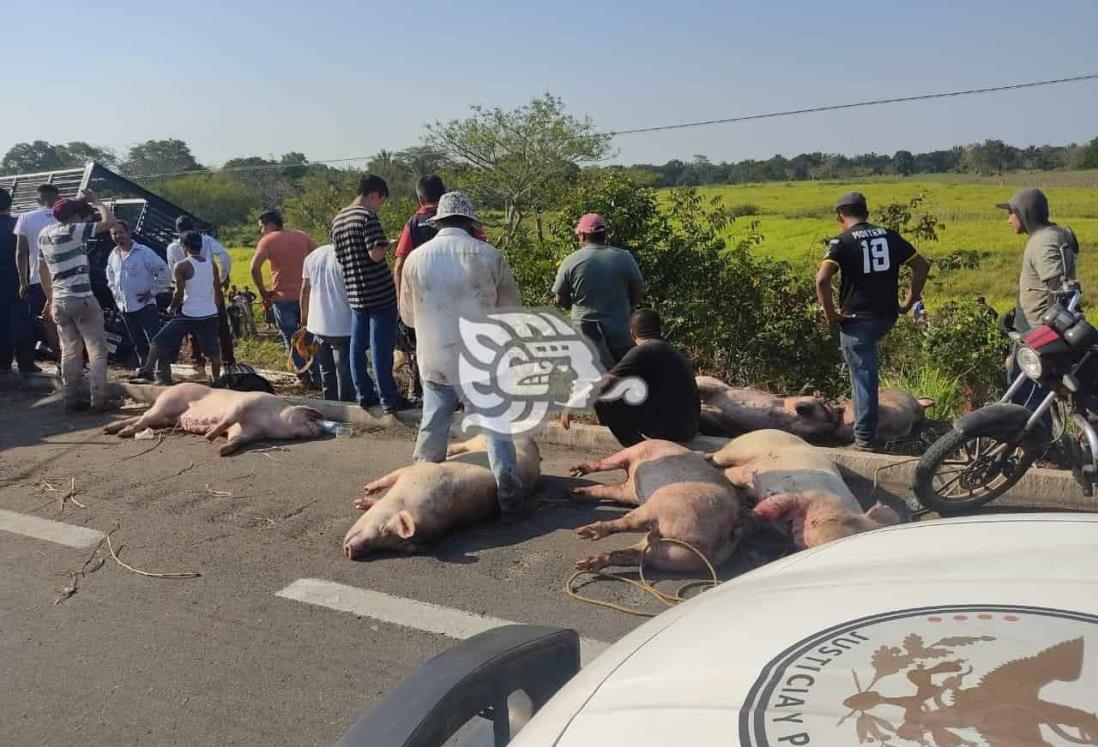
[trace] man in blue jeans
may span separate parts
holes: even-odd
[[[435,216],[429,221],[438,234],[409,255],[403,269],[400,301],[401,317],[408,326],[416,329],[416,347],[423,387],[423,413],[413,459],[417,461],[440,462],[445,458],[447,441],[457,402],[462,398],[459,387],[461,338],[459,332],[459,319],[478,320],[501,307],[518,307],[521,303],[521,297],[511,271],[501,253],[488,243],[474,237],[479,228],[471,202],[462,192],[449,192],[440,197]],[[488,463],[497,482],[497,500],[504,517],[515,517],[524,510],[522,487],[516,467],[516,452],[509,433],[486,431]],[[466,417],[475,413],[471,403],[466,402]],[[502,423],[502,430],[509,431],[509,423]]]
[[[870,224],[866,197],[858,192],[849,192],[842,195],[835,204],[836,220],[845,230],[831,242],[816,277],[817,296],[828,325],[839,328],[841,349],[850,371],[855,415],[855,449],[874,452],[880,445],[877,440],[879,371],[878,343],[888,333],[900,313],[907,313],[921,297],[930,265],[909,242],[892,230]],[[911,267],[911,285],[902,307],[898,301],[900,267],[905,264]],[[836,311],[833,300],[832,278],[840,272],[840,310]]]
[[[390,193],[386,183],[381,177],[363,174],[355,200],[335,216],[332,224],[331,237],[337,259],[342,269],[349,305],[353,311],[350,347],[351,373],[360,407],[368,408],[380,403],[385,413],[392,413],[408,408],[409,402],[399,393],[392,370],[397,331],[397,296],[393,275],[385,260],[389,243],[376,213]],[[377,380],[377,390],[366,367],[365,352],[368,348]]]
[[[132,239],[128,223],[119,219],[109,232],[115,246],[108,259],[106,269],[107,282],[118,309],[122,314],[125,325],[138,359],[138,376],[147,371],[152,374],[153,362],[148,361],[150,345],[162,326],[156,302],[156,295],[168,291],[171,280],[171,272],[166,262],[150,248]]]

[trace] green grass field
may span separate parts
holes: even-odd
[[[1073,227],[1080,241],[1079,275],[1085,289],[1098,294],[1098,263],[1089,259],[1091,252],[1098,247],[1098,171],[1009,174],[1000,178],[951,175],[885,179],[878,178],[847,182],[802,182],[701,187],[703,196],[720,196],[731,213],[742,215],[726,231],[730,241],[747,235],[751,221],[758,221],[758,230],[765,240],[755,251],[788,261],[810,274],[824,252],[823,239],[837,233],[831,206],[839,193],[854,188],[866,193],[873,215],[886,202],[906,202],[921,192],[927,197],[922,210],[936,214],[945,224],[938,241],[919,245],[920,251],[931,258],[966,249],[989,253],[978,269],[956,271],[944,278],[933,270],[925,295],[930,308],[948,298],[984,294],[993,306],[1003,309],[1013,302],[1025,236],[1013,236],[1006,223],[1006,214],[993,205],[1006,201],[1015,190],[1023,186],[1041,187],[1049,197],[1053,221]]]

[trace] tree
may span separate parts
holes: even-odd
[[[9,150],[0,163],[0,170],[9,173],[29,173],[53,170],[66,167],[68,163],[62,146],[56,146],[40,139],[31,143],[18,143]]]
[[[69,164],[73,166],[83,165],[89,161],[95,161],[112,168],[117,168],[119,164],[119,156],[110,148],[94,146],[82,141],[72,141],[61,147]]]
[[[542,215],[554,207],[578,174],[579,164],[598,161],[609,151],[609,136],[598,132],[589,117],[579,119],[567,113],[560,98],[547,94],[511,111],[474,107],[469,118],[429,124],[424,144],[442,154],[455,164],[463,185],[482,206],[497,206],[505,212],[504,244],[509,242],[525,218],[533,217],[542,240]]]
[[[915,159],[911,152],[906,150],[899,150],[892,156],[892,166],[895,171],[902,176],[908,176],[915,172]]]
[[[134,176],[165,175],[174,175],[192,171],[197,171],[203,168],[196,160],[185,142],[177,139],[150,140],[131,147],[123,167],[126,174]]]
[[[1094,138],[1088,145],[1084,147],[1082,157],[1079,163],[1079,168],[1098,168],[1098,138]]]
[[[226,174],[193,174],[167,179],[157,184],[157,191],[169,200],[206,221],[215,229],[245,223],[254,211],[262,206],[256,193],[244,186]]]

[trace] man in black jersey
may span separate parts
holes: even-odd
[[[877,448],[878,394],[878,344],[891,328],[900,313],[907,313],[920,299],[930,266],[910,243],[894,231],[870,224],[866,197],[858,192],[848,192],[840,197],[835,206],[837,221],[845,230],[831,242],[816,277],[817,296],[828,324],[839,328],[841,348],[850,371],[855,415],[855,449],[871,451]],[[911,286],[902,307],[898,301],[898,283],[900,267],[906,263],[912,269]],[[840,274],[840,310],[835,310],[831,280],[836,273]]]

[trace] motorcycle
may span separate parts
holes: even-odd
[[[911,490],[923,507],[943,515],[969,511],[992,501],[1010,489],[1054,443],[1061,443],[1074,475],[1087,496],[1093,496],[1098,479],[1098,333],[1079,309],[1081,290],[1073,280],[1055,295],[1056,302],[1042,316],[1041,325],[1023,335],[1010,328],[1009,313],[1000,319],[1000,329],[1016,342],[1015,359],[1019,372],[1000,401],[963,416],[923,454],[916,468]],[[1027,381],[1034,382],[1030,398],[1042,397],[1035,407],[1025,407],[1013,401]]]

